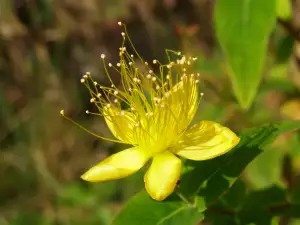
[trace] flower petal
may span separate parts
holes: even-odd
[[[104,110],[104,118],[106,122],[108,127],[114,136],[125,143],[132,144],[137,144],[133,134],[134,134],[134,132],[136,121],[135,115],[133,113],[126,111],[120,111],[120,109],[119,109],[111,107],[108,109]]]
[[[181,160],[171,153],[169,152],[165,152],[155,155],[151,165],[144,177],[145,185],[147,191],[152,198],[159,201],[163,200],[170,195],[173,191],[180,176],[181,170]]]
[[[240,139],[237,135],[228,128],[221,125],[217,123],[210,121],[201,121],[200,123],[195,125],[184,133],[180,140],[177,144],[174,151],[176,154],[185,158],[193,160],[204,160],[211,159],[226,153],[234,147],[239,143]]]
[[[133,147],[112,155],[101,162],[87,171],[87,172],[83,174],[81,178],[87,181],[96,182],[108,180],[112,180],[126,177],[134,173],[144,166],[144,165],[150,157],[146,152],[142,150],[137,147]]]

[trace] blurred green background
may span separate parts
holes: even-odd
[[[101,117],[87,116],[84,111],[91,108],[88,92],[80,82],[80,78],[86,71],[90,71],[99,83],[110,84],[103,72],[100,56],[104,52],[112,63],[116,63],[118,59],[118,50],[122,41],[120,27],[116,24],[119,20],[127,24],[129,34],[142,57],[149,61],[156,59],[165,62],[164,48],[179,50],[187,54],[197,56],[199,60],[194,71],[201,72],[201,89],[205,94],[196,119],[214,120],[225,124],[237,132],[245,128],[283,119],[300,119],[300,48],[293,34],[293,29],[300,27],[300,0],[293,1],[293,17],[289,24],[279,20],[269,42],[268,55],[263,80],[253,105],[247,113],[236,102],[224,63],[224,57],[215,36],[213,18],[214,1],[210,0],[86,0],[82,1],[68,0],[0,0],[0,225],[67,225],[71,224],[108,225],[113,217],[127,200],[143,187],[143,170],[126,179],[111,182],[91,184],[80,180],[80,175],[90,167],[110,154],[126,147],[121,145],[108,143],[97,139],[81,130],[62,118],[58,112],[63,108],[74,119],[90,129],[106,136],[111,136]],[[242,178],[249,189],[260,189],[269,187],[275,184],[295,190],[300,197],[300,153],[299,134],[289,133],[281,137],[248,167]],[[116,84],[119,80],[118,74],[111,74]],[[294,224],[300,224],[300,221],[288,221]]]

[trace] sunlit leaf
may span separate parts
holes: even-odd
[[[216,34],[227,58],[228,64],[228,72],[231,78],[236,97],[243,108],[249,108],[256,94],[262,75],[262,71],[264,63],[268,41],[268,37],[272,30],[276,20],[276,0],[263,1],[259,0],[220,0],[216,2],[215,14]]]

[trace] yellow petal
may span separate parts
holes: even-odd
[[[130,112],[126,111],[120,111],[120,110],[116,108],[111,107],[108,109],[104,110],[104,118],[108,126],[108,127],[114,136],[125,143],[133,144],[137,144],[134,137],[134,130],[136,129],[135,125],[137,121],[134,114]]]
[[[195,125],[184,133],[184,134],[178,143],[174,147],[176,154],[188,159],[195,160],[204,160],[214,158],[221,155],[226,153],[238,144],[241,139],[233,132],[230,129],[219,124],[211,121],[201,121],[200,123]]]
[[[165,152],[155,155],[151,165],[144,177],[145,185],[147,191],[152,198],[159,201],[163,200],[170,195],[173,191],[180,176],[181,170],[181,160],[171,153],[169,152]]]
[[[146,163],[150,156],[142,150],[137,147],[133,147],[135,148],[130,148],[122,151],[118,153],[114,154],[102,161],[98,164],[87,171],[87,172],[83,174],[81,178],[87,181],[94,182],[98,182],[108,180],[112,180],[126,177],[134,173],[140,169]]]

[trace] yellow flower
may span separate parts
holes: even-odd
[[[170,62],[166,65],[162,65],[158,60],[153,60],[152,66],[143,60],[135,50],[124,26],[125,32],[122,32],[123,42],[120,52],[120,62],[115,66],[105,61],[105,55],[101,55],[106,73],[112,83],[110,87],[104,87],[95,82],[88,72],[80,81],[89,89],[92,101],[100,112],[96,113],[86,112],[90,114],[96,114],[104,117],[108,127],[117,140],[113,140],[100,136],[96,136],[103,139],[132,145],[133,147],[126,149],[107,158],[87,171],[81,178],[87,181],[97,182],[122,178],[133,174],[145,165],[148,160],[153,159],[150,166],[144,177],[145,187],[150,196],[156,200],[163,200],[173,192],[181,172],[181,157],[193,160],[206,160],[222,155],[238,144],[239,138],[229,129],[217,123],[210,121],[202,121],[197,124],[190,126],[198,108],[202,93],[198,92],[199,74],[192,73],[191,67],[196,58],[188,57],[172,51],[166,51]],[[121,89],[115,86],[108,72],[109,66],[120,74],[122,85]],[[144,66],[139,66],[133,55],[127,52],[125,45],[126,40],[130,44],[136,56]],[[171,62],[170,53],[178,58]],[[157,68],[158,74],[152,71]]]

